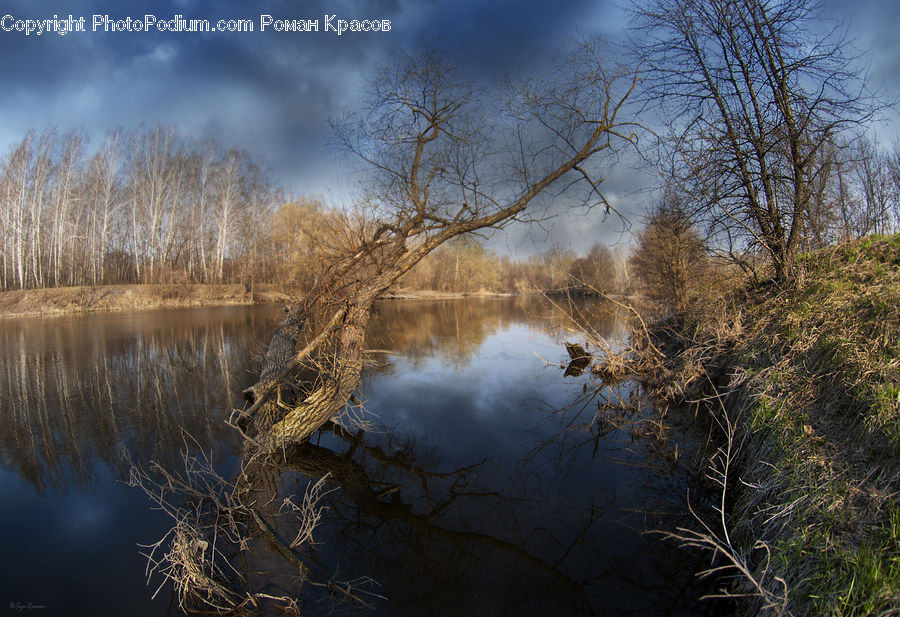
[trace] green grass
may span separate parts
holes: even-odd
[[[784,289],[769,285],[737,292],[740,323],[722,327],[728,316],[702,316],[697,318],[695,340],[723,340],[725,330],[736,333],[733,339],[718,343],[739,373],[748,376],[742,387],[751,393],[743,427],[748,433],[742,478],[749,478],[735,509],[748,553],[757,540],[762,540],[773,550],[769,580],[782,577],[789,586],[789,612],[794,615],[858,616],[900,613],[900,235],[871,237],[800,257],[804,274],[798,289]],[[748,486],[769,487],[759,497]]]
[[[887,521],[881,526],[871,531],[870,538],[857,547],[837,547],[818,556],[822,566],[812,581],[810,598],[818,614],[834,616],[864,616],[880,614],[898,608],[900,584],[900,557],[896,551],[900,540],[900,519],[896,507],[891,506],[887,514]]]

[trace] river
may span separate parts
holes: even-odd
[[[565,313],[536,298],[380,302],[371,329],[369,358],[360,394],[367,431],[351,436],[324,432],[294,456],[277,478],[281,497],[302,498],[307,486],[327,475],[321,521],[313,533],[315,561],[337,581],[353,581],[368,606],[340,601],[321,587],[304,587],[303,614],[432,615],[712,615],[694,573],[703,561],[647,530],[674,528],[691,479],[663,446],[638,432],[597,421],[598,400],[634,391],[629,382],[603,392],[589,375],[564,376],[566,328]],[[240,392],[253,382],[266,340],[281,313],[277,306],[166,310],[42,318],[11,318],[0,321],[0,525],[4,558],[0,567],[0,599],[10,610],[37,615],[177,615],[171,587],[146,577],[145,546],[156,542],[172,525],[141,490],[128,486],[129,466],[123,453],[139,464],[177,464],[182,449],[205,453],[225,478],[238,472],[242,451],[240,437],[225,422],[233,408],[244,405]],[[628,334],[625,322],[605,308],[592,321],[604,338],[622,342]],[[690,437],[675,424],[673,435],[690,448]]]

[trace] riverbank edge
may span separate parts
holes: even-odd
[[[636,356],[649,390],[662,400],[705,410],[720,428],[707,468],[707,478],[721,493],[722,514],[674,537],[687,545],[716,553],[714,576],[722,577],[723,593],[735,596],[739,615],[900,615],[900,304],[900,235],[851,242],[802,258],[803,277],[791,290],[768,284],[729,290],[690,317],[658,322],[649,326],[649,345],[636,345]]]
[[[241,284],[133,284],[17,290],[0,292],[0,317],[50,316],[96,312],[113,312],[213,306],[231,306],[265,304],[287,304],[303,292],[283,291],[272,285],[258,285],[249,293]],[[470,293],[447,293],[428,290],[402,290],[386,294],[381,298],[387,300],[431,300],[458,299],[475,297],[492,298],[514,297],[518,294],[485,291]]]
[[[240,284],[148,284],[144,285],[114,285],[52,288],[8,291],[0,293],[0,317],[48,316],[98,312],[114,312],[210,306],[231,306],[286,302],[291,296],[266,285],[248,293]]]

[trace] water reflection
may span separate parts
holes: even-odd
[[[382,302],[377,305],[369,339],[371,348],[399,351],[414,367],[435,357],[450,368],[458,369],[466,366],[475,355],[488,337],[518,324],[527,324],[534,332],[548,335],[560,343],[568,336],[572,336],[573,319],[569,300],[552,304],[540,296],[531,295],[512,298],[473,298],[465,300],[424,300],[401,302]],[[580,301],[577,308],[605,338],[622,340],[627,334],[627,323],[624,315],[613,306],[597,301]]]
[[[167,460],[183,445],[183,431],[189,434],[204,448],[225,447],[239,452],[239,440],[224,422],[234,405],[240,404],[237,393],[252,380],[254,349],[270,326],[276,311],[250,312],[235,319],[233,311],[220,309],[176,311],[50,319],[8,319],[0,330],[0,456],[4,469],[17,471],[42,494],[91,483],[96,462],[121,471],[120,451],[123,447],[144,459]]]
[[[324,478],[338,491],[329,494],[329,517],[316,536],[323,544],[316,557],[326,572],[343,564],[363,572],[372,572],[379,584],[374,590],[390,599],[381,608],[391,614],[427,615],[444,614],[497,614],[498,610],[520,614],[549,614],[537,607],[579,615],[590,608],[585,582],[571,578],[564,567],[593,520],[572,521],[572,528],[564,531],[544,524],[534,527],[525,523],[522,508],[533,500],[520,497],[515,499],[492,488],[495,466],[486,459],[465,467],[445,468],[426,464],[431,450],[425,446],[422,461],[418,458],[419,443],[407,441],[399,445],[387,436],[379,443],[338,431],[332,449],[308,443],[289,450],[278,471],[292,471],[312,481]],[[295,495],[297,479],[286,474],[280,497]]]
[[[708,607],[698,604],[700,589],[691,573],[695,564],[676,547],[639,533],[648,524],[645,498],[660,497],[680,483],[670,478],[662,483],[641,482],[641,472],[598,463],[584,439],[578,439],[580,452],[570,449],[566,463],[530,452],[517,460],[507,448],[495,448],[496,457],[473,460],[468,464],[452,463],[445,440],[384,429],[354,435],[334,426],[320,436],[320,444],[306,444],[288,449],[280,459],[251,470],[256,503],[271,504],[264,515],[277,526],[282,537],[290,537],[294,528],[279,515],[285,500],[299,501],[312,484],[325,480],[327,514],[314,533],[314,548],[307,556],[327,578],[334,573],[353,580],[368,573],[378,584],[356,583],[356,594],[368,603],[366,613],[394,615],[702,615]],[[296,583],[288,571],[274,577],[269,555],[253,551],[246,572],[264,571],[268,592],[288,596]],[[334,604],[338,598],[319,589],[305,591],[305,614],[357,613],[361,605],[352,603]],[[603,473],[627,476],[613,481]],[[622,510],[629,505],[641,512]]]
[[[185,431],[205,449],[226,445],[234,453],[239,451],[239,439],[225,423],[232,409],[242,405],[239,393],[253,381],[261,346],[279,313],[275,306],[252,310],[238,308],[181,310],[54,318],[6,319],[0,331],[0,466],[16,471],[43,493],[90,482],[95,461],[114,468],[120,465],[119,449],[125,448],[139,459],[170,460],[181,449]],[[534,298],[508,300],[385,302],[378,305],[368,346],[400,354],[415,367],[435,358],[450,369],[467,366],[488,337],[517,323],[529,323],[536,331],[555,330],[566,321],[562,313]],[[369,372],[393,371],[393,364],[375,355]],[[610,333],[623,325],[612,311],[606,316]]]
[[[710,609],[696,600],[703,593],[692,574],[696,564],[676,547],[640,533],[651,526],[674,526],[679,521],[662,517],[685,496],[685,478],[664,467],[628,429],[604,430],[596,421],[597,406],[614,392],[596,392],[588,379],[564,380],[561,368],[543,366],[534,355],[561,360],[566,317],[547,304],[487,301],[381,305],[372,347],[393,351],[386,369],[368,373],[363,391],[366,409],[382,422],[365,433],[351,434],[337,428],[321,433],[318,443],[294,447],[253,475],[253,485],[263,493],[253,501],[272,505],[265,516],[278,524],[281,503],[298,502],[314,483],[326,481],[328,514],[315,530],[315,548],[307,555],[327,577],[373,577],[378,585],[357,585],[357,591],[375,613],[387,615],[699,615]],[[305,615],[359,610],[359,604],[334,606],[335,597],[317,589],[304,591]],[[595,324],[604,337],[619,337],[624,324],[607,310]],[[291,595],[293,579],[285,572],[275,595]],[[291,524],[282,524],[280,535],[291,537]],[[265,583],[276,584],[269,568]],[[614,396],[627,396],[627,385]]]
[[[70,318],[6,320],[0,330],[0,457],[4,470],[19,475],[60,519],[71,518],[71,503],[59,496],[77,486],[86,504],[126,499],[107,484],[127,475],[119,452],[127,450],[135,461],[174,461],[189,434],[197,449],[210,452],[236,483],[259,494],[262,513],[283,537],[293,536],[285,512],[286,499],[299,504],[309,485],[325,479],[327,508],[307,550],[318,580],[356,580],[371,610],[357,603],[335,604],[334,588],[305,585],[303,614],[367,611],[386,615],[672,615],[701,613],[691,565],[676,547],[639,532],[659,522],[646,509],[659,510],[685,492],[684,477],[670,469],[647,471],[658,459],[624,427],[605,427],[596,421],[597,402],[587,376],[566,379],[558,365],[568,359],[561,343],[571,336],[567,311],[536,298],[379,303],[370,333],[371,363],[365,374],[361,397],[374,427],[364,434],[335,429],[322,432],[316,442],[286,450],[278,462],[249,462],[242,477],[233,476],[242,449],[237,435],[225,422],[244,388],[255,381],[260,345],[280,315],[277,308],[208,309]],[[260,536],[248,546],[233,546],[243,580],[274,595],[297,593],[297,579]],[[626,322],[613,311],[595,303],[594,325],[608,340],[622,339]],[[144,586],[129,587],[144,571],[109,558],[124,596],[147,598]],[[91,614],[161,614],[166,606],[139,608],[91,606]],[[4,527],[38,533],[24,521],[29,514],[5,509]],[[77,570],[89,546],[81,546],[71,554],[58,554],[61,569]],[[124,549],[135,555],[134,541],[155,541],[156,528],[142,528]],[[84,582],[65,586],[65,597],[77,597]],[[10,574],[21,589],[29,572]],[[627,387],[602,396],[627,396]]]

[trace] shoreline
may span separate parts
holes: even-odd
[[[15,290],[0,292],[0,318],[53,316],[103,312],[118,312],[175,308],[254,305],[287,303],[297,294],[280,290],[273,285],[261,285],[247,293],[240,284],[125,284],[112,285]],[[520,295],[506,292],[437,292],[430,290],[399,290],[384,295],[381,300],[436,300],[474,298],[506,298]]]
[[[287,302],[291,296],[268,286],[261,286],[252,293],[246,292],[240,284],[143,284],[113,285],[35,289],[0,292],[0,318],[55,316],[103,312],[115,312],[212,306],[235,306]]]
[[[469,292],[439,292],[431,290],[402,290],[383,294],[378,299],[380,300],[444,300],[474,298],[505,298],[516,297],[523,294],[504,292],[491,292],[487,291]]]

